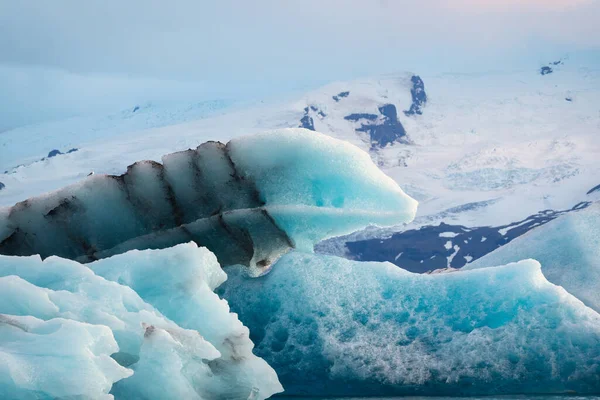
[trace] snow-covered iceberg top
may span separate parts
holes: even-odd
[[[226,276],[213,254],[193,242],[162,250],[134,251],[90,264],[93,270],[77,262],[54,257],[42,261],[39,256],[24,257],[0,256],[0,398],[56,398],[109,399],[109,393],[120,399],[217,399],[260,400],[283,390],[273,369],[252,353],[253,346],[248,331],[213,290],[225,281]]]
[[[0,254],[15,255],[39,254],[44,258],[52,255],[87,262],[117,254],[133,249],[164,248],[192,240],[214,252],[222,265],[243,264],[260,272],[292,247],[311,251],[314,243],[326,238],[349,233],[370,224],[385,226],[401,224],[412,220],[418,203],[405,194],[396,183],[377,168],[367,153],[348,143],[304,129],[287,129],[234,139],[228,143],[208,142],[195,149],[163,156],[162,164],[152,161],[133,163],[122,176],[94,175],[79,183],[39,197],[28,199],[0,212]]]

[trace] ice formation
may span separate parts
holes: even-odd
[[[532,258],[537,260],[541,263],[544,276],[551,282],[564,288],[594,310],[600,312],[600,241],[600,204],[593,205],[577,212],[570,212],[545,225],[535,229],[466,266],[462,269],[475,269],[504,264],[527,258]]]
[[[164,248],[192,240],[214,252],[222,265],[244,264],[259,272],[291,248],[311,249],[314,243],[325,238],[351,232],[370,223],[388,226],[409,221],[415,216],[416,202],[405,194],[392,179],[383,174],[373,163],[368,155],[354,146],[327,136],[301,129],[290,129],[234,139],[227,144],[207,142],[195,149],[163,156],[162,164],[152,161],[133,163],[122,176],[94,175],[79,183],[46,195],[29,199],[0,212],[0,254],[13,255],[41,254],[42,258],[55,255],[85,263],[133,249]]]
[[[249,329],[256,346],[255,353],[274,366],[288,395],[444,395],[527,393],[597,392],[600,388],[600,316],[563,289],[548,282],[544,277],[537,262],[530,260],[495,268],[450,274],[424,275],[409,273],[389,263],[367,263],[292,251],[281,258],[269,274],[259,278],[249,279],[241,268],[231,267],[227,270],[229,277],[221,292]]]
[[[14,398],[27,398],[28,391],[40,391],[42,398],[53,398],[67,395],[93,399],[110,391],[119,399],[151,398],[156,399],[184,398],[191,399],[263,399],[283,390],[275,373],[266,363],[252,354],[252,345],[247,330],[229,310],[228,304],[211,291],[227,278],[213,254],[192,242],[167,249],[154,251],[137,251],[94,263],[95,274],[90,268],[74,261],[51,257],[43,261],[37,256],[24,257],[0,256],[0,357],[6,359],[7,368],[0,367],[0,393],[14,393]],[[28,365],[41,364],[39,373],[26,376]],[[62,375],[69,376],[78,371],[64,385],[65,392],[60,392]],[[58,357],[71,342],[74,348],[64,352],[64,364]],[[28,345],[35,352],[26,351]]]
[[[595,263],[599,249],[580,248],[596,242],[597,208],[553,222],[506,247],[526,243],[516,258],[535,256],[543,261],[551,282],[545,279],[538,261],[527,260],[502,266],[447,274],[417,275],[387,263],[363,263],[311,253],[315,241],[346,233],[370,224],[393,225],[411,220],[417,204],[355,147],[314,132],[293,129],[231,140],[227,145],[209,141],[196,149],[164,156],[162,164],[148,160],[132,165],[124,176],[93,176],[79,184],[0,210],[0,253],[0,291],[0,395],[12,398],[149,399],[264,399],[283,390],[275,370],[289,395],[474,395],[524,393],[600,392],[600,315],[567,291],[593,306],[595,295],[585,279],[595,287]],[[568,246],[567,260],[559,257],[557,248]],[[267,274],[255,278],[275,261],[275,267]],[[540,241],[525,242],[538,232]],[[545,255],[528,251],[539,246]],[[567,265],[573,270],[558,278]],[[229,265],[226,276],[219,263]]]
[[[70,398],[93,399],[111,399],[109,392],[113,383],[130,376],[131,371],[121,366],[109,356],[119,348],[109,328],[102,325],[94,325],[61,318],[55,318],[45,321],[29,316],[20,316],[0,314],[0,397],[4,399],[47,399]],[[6,280],[2,284],[6,290]]]

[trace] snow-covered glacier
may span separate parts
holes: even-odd
[[[407,222],[415,216],[417,202],[403,193],[394,181],[379,170],[368,155],[354,146],[327,136],[301,129],[289,129],[234,139],[227,144],[208,142],[195,149],[163,156],[162,164],[152,161],[144,161],[132,164],[122,176],[94,175],[79,183],[46,195],[26,200],[0,212],[0,254],[15,255],[40,254],[43,258],[54,255],[83,262],[89,262],[133,249],[164,248],[192,240],[214,252],[222,265],[244,264],[259,273],[292,248],[311,250],[314,243],[325,238],[351,232],[370,223],[387,226]]]
[[[536,259],[541,263],[543,272],[547,279],[555,284],[563,287],[590,307],[600,313],[600,203],[595,203],[584,209],[563,215],[551,222],[535,229],[466,266],[462,269],[468,270],[500,265],[528,258]]]
[[[22,257],[0,256],[0,390],[3,398],[57,398],[70,396],[95,399],[111,393],[118,399],[263,399],[283,390],[275,373],[264,361],[253,355],[248,330],[212,290],[227,278],[213,254],[192,242],[164,250],[135,252],[103,260],[94,265],[97,275],[88,267],[73,261],[51,256],[42,262],[39,256]]]
[[[265,277],[249,279],[242,268],[229,267],[229,279],[220,291],[251,331],[251,338],[256,345],[255,353],[266,360],[277,372],[287,394],[306,395],[473,395],[517,393],[594,393],[600,389],[600,316],[562,288],[547,281],[536,261],[531,260],[483,270],[434,275],[423,275],[407,272],[390,263],[359,262],[328,256],[292,252],[284,256]]]

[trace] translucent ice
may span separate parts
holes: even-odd
[[[403,394],[442,395],[520,393],[597,392],[600,388],[600,316],[561,288],[550,283],[545,279],[537,262],[530,260],[495,268],[450,274],[428,275],[412,274],[389,263],[362,263],[332,257],[292,252],[281,258],[268,275],[252,279],[247,278],[244,269],[233,267],[228,268],[229,278],[221,292],[250,330],[256,353],[276,369],[287,394],[324,395],[396,395]]]
[[[164,250],[133,252],[89,264],[109,278],[114,278],[114,282],[97,275],[88,267],[73,261],[51,256],[42,262],[39,256],[24,257],[0,256],[0,312],[12,318],[27,316],[53,321],[61,318],[70,323],[90,323],[100,327],[93,333],[110,335],[113,345],[106,354],[110,362],[121,365],[130,377],[111,384],[119,379],[99,381],[118,399],[168,399],[172,398],[211,399],[221,398],[247,400],[251,396],[256,399],[264,399],[282,390],[275,372],[262,360],[252,354],[253,345],[249,338],[248,331],[230,311],[226,303],[211,291],[226,278],[214,255],[204,248],[198,248],[195,242]],[[53,363],[52,358],[45,358],[44,341],[32,345],[40,354],[37,359],[25,362]],[[81,331],[73,329],[72,337],[67,335],[64,340],[86,340]],[[49,383],[32,376],[33,385],[49,391]],[[0,353],[11,350],[6,345],[7,337],[0,332]],[[0,398],[5,393],[12,389],[0,383]],[[71,373],[66,367],[54,375]],[[61,335],[53,336],[54,340],[61,340]],[[75,369],[76,360],[68,366]],[[139,290],[141,297],[132,289]],[[9,360],[10,369],[14,364]]]
[[[0,254],[25,255],[39,254],[44,258],[51,255],[87,262],[121,253],[131,249],[164,248],[192,240],[214,252],[222,265],[244,264],[260,272],[292,247],[311,250],[314,243],[327,237],[348,233],[371,223],[388,226],[406,222],[413,219],[417,203],[403,192],[394,181],[381,172],[373,163],[368,155],[353,145],[314,132],[301,129],[291,129],[234,139],[227,144],[208,142],[195,149],[166,155],[162,164],[152,161],[142,161],[133,165],[121,176],[94,175],[79,183],[54,192],[19,203],[7,210],[0,210]]]
[[[535,229],[462,268],[466,270],[504,264],[527,258],[532,258],[537,260],[541,263],[543,272],[549,281],[564,288],[594,310],[600,312],[600,204],[595,204],[583,210],[566,214],[549,223]]]
[[[88,264],[91,269],[101,276],[128,286],[135,290],[143,299],[181,327],[197,331],[219,351],[221,356],[207,364],[210,369],[217,371],[213,379],[205,383],[203,390],[216,393],[223,392],[224,388],[232,388],[228,398],[247,398],[251,390],[255,389],[257,398],[263,398],[283,390],[272,368],[263,360],[252,354],[253,344],[249,338],[249,331],[230,310],[228,304],[217,296],[213,290],[222,284],[227,278],[213,254],[205,248],[200,248],[193,242],[166,249],[156,250],[132,251]],[[164,348],[166,341],[157,339],[152,346]]]
[[[95,399],[111,399],[109,392],[113,383],[131,375],[132,371],[119,365],[110,355],[119,349],[109,328],[101,325],[93,325],[60,318],[45,321],[29,316],[19,316],[0,314],[0,398],[5,399],[36,399],[47,400],[60,398]]]

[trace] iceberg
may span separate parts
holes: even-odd
[[[291,252],[281,258],[268,275],[250,279],[242,267],[227,267],[229,280],[218,290],[250,330],[256,353],[275,369],[288,395],[352,396],[387,395],[471,395],[525,393],[597,393],[600,388],[600,316],[562,288],[546,281],[536,260],[527,260],[499,267],[449,274],[423,275],[407,272],[390,263],[356,262],[330,256]]]
[[[468,270],[500,265],[532,257],[541,263],[544,276],[552,283],[562,286],[570,293],[598,312],[600,312],[600,248],[600,204],[596,203],[584,209],[566,214],[548,223],[533,230],[473,262],[465,266],[462,270]]]
[[[79,183],[48,194],[23,201],[8,209],[0,210],[0,254],[21,256],[39,254],[44,258],[54,255],[86,263],[134,249],[161,249],[192,241],[211,250],[222,265],[244,264],[258,275],[289,250],[295,248],[311,251],[315,243],[326,238],[352,232],[370,223],[385,226],[401,224],[412,220],[418,203],[405,194],[393,180],[380,171],[367,154],[351,144],[304,129],[288,129],[233,139],[229,143],[207,142],[197,148],[164,156],[162,162],[142,161],[131,165],[123,176],[94,175]]]
[[[0,312],[6,321],[17,321],[8,325],[0,319],[0,329],[15,329],[23,325],[18,318],[31,318],[43,324],[58,320],[75,327],[67,336],[62,329],[50,338],[55,341],[65,340],[65,347],[71,341],[94,347],[89,351],[84,349],[79,352],[101,351],[107,360],[93,358],[87,362],[92,373],[93,362],[99,363],[108,376],[89,388],[113,394],[117,399],[168,399],[172,398],[209,399],[221,398],[247,400],[251,396],[255,399],[264,399],[283,390],[273,369],[253,354],[248,331],[230,311],[228,305],[212,291],[227,278],[214,255],[192,242],[164,250],[132,252],[91,264],[114,282],[80,263],[53,256],[42,261],[39,256],[20,257],[0,255]],[[51,364],[61,351],[47,349],[44,340],[31,344],[39,355],[25,353],[20,364],[32,363]],[[9,385],[17,371],[6,371],[0,379],[0,394],[16,392],[21,396],[26,395]],[[11,353],[11,333],[5,334],[0,330],[0,354]],[[30,377],[31,386],[49,390],[50,386],[43,375]],[[45,372],[49,377],[70,373],[68,368],[78,369],[76,359],[61,370]],[[90,336],[99,342],[101,334],[111,339],[111,346],[90,343]],[[9,368],[19,368],[19,360],[7,359]],[[96,327],[93,336],[78,325]],[[80,392],[84,398],[97,398],[86,392]],[[29,386],[19,383],[22,391]],[[77,352],[83,365],[86,360]],[[80,383],[85,387],[90,378]],[[21,329],[23,335],[31,330]]]
[[[109,356],[119,348],[110,329],[105,326],[88,324],[66,319],[56,318],[45,321],[29,316],[19,316],[0,314],[0,396],[4,399],[13,399],[17,400],[70,398],[87,399],[113,399],[108,393],[115,382],[128,377],[133,373],[120,365]]]
[[[600,393],[600,316],[594,308],[598,208],[561,218],[509,244],[519,250],[504,257],[492,252],[484,265],[502,265],[450,273],[421,275],[403,270],[390,263],[358,262],[312,253],[315,242],[374,224],[389,226],[411,221],[418,205],[373,164],[369,156],[351,145],[311,131],[291,129],[235,139],[226,144],[209,141],[195,149],[164,156],[161,163],[146,160],[133,165],[121,176],[93,176],[80,183],[0,210],[0,266],[0,397],[23,399],[37,398],[128,399],[262,400],[284,390],[291,396],[486,395],[537,393]]]
[[[166,249],[140,251],[136,250],[87,264],[95,273],[111,281],[118,282],[131,288],[144,300],[180,327],[197,332],[216,348],[220,356],[206,363],[214,377],[202,384],[202,391],[214,394],[207,398],[215,398],[214,393],[227,393],[227,399],[247,399],[250,392],[254,391],[255,399],[264,398],[283,390],[273,369],[263,360],[255,356],[252,352],[254,346],[249,337],[249,331],[230,310],[227,302],[219,298],[213,291],[227,280],[227,276],[220,266],[215,256],[205,248],[200,248],[192,242]],[[159,344],[155,342],[154,346],[159,346],[163,349],[172,347],[165,344]]]

